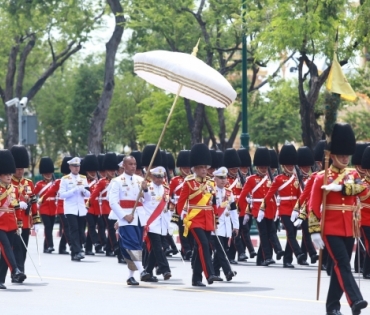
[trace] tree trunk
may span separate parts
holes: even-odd
[[[205,108],[203,104],[198,103],[195,110],[194,115],[194,125],[191,131],[191,145],[193,146],[194,144],[201,143],[202,141],[202,132],[204,124],[204,118],[203,120]]]
[[[90,152],[97,154],[101,152],[103,145],[103,130],[113,94],[114,88],[114,74],[115,66],[114,68],[116,53],[119,45],[121,41],[124,30],[123,25],[125,21],[123,14],[123,9],[119,0],[107,0],[112,12],[115,17],[115,29],[110,39],[106,45],[106,58],[105,67],[104,88],[98,104],[92,115],[91,123],[88,140],[88,148]]]

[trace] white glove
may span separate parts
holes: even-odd
[[[263,219],[265,215],[265,212],[263,210],[259,210],[257,220],[257,222],[261,222]]]
[[[42,224],[35,224],[34,227],[35,232],[37,235],[39,231],[41,231],[42,226],[40,225]]]
[[[246,200],[248,204],[251,204],[251,198],[250,197],[246,197]]]
[[[320,233],[315,233],[311,234],[311,237],[312,241],[317,248],[322,249],[323,249],[325,245],[323,241]]]
[[[299,218],[294,222],[294,226],[298,228],[300,227],[303,221],[303,220]]]
[[[16,235],[21,235],[22,233],[22,228],[18,228],[16,232],[18,234]]]
[[[295,210],[293,210],[291,216],[290,220],[292,221],[290,222],[295,222],[299,215],[299,212]]]
[[[82,185],[78,185],[78,187],[79,191],[84,192],[85,191],[85,187]]]
[[[180,217],[182,221],[187,214],[187,211],[186,210],[182,210]]]
[[[23,209],[27,209],[28,206],[26,202],[22,201],[20,201],[19,204],[20,208]]]
[[[248,222],[250,218],[249,214],[245,214],[243,221],[243,225],[244,225]]]
[[[336,183],[332,183],[328,185],[325,185],[321,186],[321,189],[325,189],[327,191],[333,191],[337,192],[342,191],[342,185],[334,184]]]

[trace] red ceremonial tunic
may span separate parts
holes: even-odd
[[[98,202],[97,200],[92,200],[93,199],[88,198],[85,198],[85,203],[86,207],[88,210],[87,212],[93,215],[101,215]],[[97,185],[98,181],[97,179],[91,179],[87,178],[88,185],[90,190],[90,198],[93,193]],[[93,203],[90,203],[90,199],[92,202]]]
[[[297,201],[300,195],[300,189],[298,180],[295,175],[287,175],[283,173],[275,177],[270,188],[265,197],[266,207],[265,214],[265,218],[268,213],[270,219],[272,214],[276,217],[274,211],[270,209],[275,202],[274,197],[274,193],[278,192],[280,199],[279,211],[279,215],[286,215],[290,216]],[[295,176],[293,180],[283,188],[280,188],[287,182],[291,179],[291,176]]]
[[[109,203],[107,199],[107,187],[109,186],[110,180],[106,178],[101,178],[94,187],[89,199],[89,208],[88,213],[90,213],[94,215],[109,215],[109,214],[111,210]]]
[[[182,176],[176,176],[171,179],[171,181],[169,187],[170,193],[169,191],[170,197],[169,207],[171,210],[176,209],[176,213],[181,216],[182,209],[179,209],[177,206],[178,199],[180,195],[183,185],[185,178]]]
[[[31,222],[31,217],[38,215],[38,213],[36,201],[36,197],[34,193],[34,185],[32,181],[23,177],[20,180],[13,176],[12,175],[12,179],[11,183],[18,189],[18,200],[26,202],[31,204],[30,214],[26,214],[26,210],[21,209],[21,219],[23,223],[23,228],[28,229],[33,226],[33,222]]]
[[[360,197],[361,205],[361,226],[370,226],[370,194],[366,194],[368,195],[362,196]],[[370,187],[370,178],[366,176],[363,180],[369,189]]]
[[[54,216],[56,215],[56,201],[55,196],[45,198],[45,194],[46,195],[48,190],[53,186],[53,182],[49,182],[49,183],[44,180],[40,180],[42,181],[37,182],[35,186],[34,193],[39,196],[39,213],[43,215]]]
[[[342,191],[336,192],[333,191],[327,192],[326,201],[325,216],[324,235],[345,236],[346,237],[353,236],[353,211],[356,206],[356,198],[367,195],[369,189],[365,188],[362,192],[357,195],[344,195]],[[357,184],[366,187],[356,170],[347,168],[339,170],[332,165],[328,170],[328,184],[335,183],[340,185],[349,184]],[[310,210],[320,221],[321,217],[321,209],[323,194],[323,189],[321,188],[324,183],[324,172],[320,172],[316,177],[313,187],[310,202]]]
[[[213,204],[213,198],[215,195],[214,183],[208,176],[205,178],[196,177],[195,175],[190,175],[185,178],[185,182],[181,191],[181,193],[177,204],[179,211],[183,209],[187,209],[188,213],[187,214],[189,217],[194,209],[200,209],[197,205],[204,195],[206,193],[211,193],[212,195],[209,199],[207,203],[204,207],[195,217],[191,219],[192,225],[191,223],[190,229],[196,228],[200,228],[206,231],[214,231],[215,227],[215,213],[217,207],[216,204]]]
[[[305,187],[299,198],[299,205],[302,206],[305,202],[307,211],[308,211],[309,207],[309,202],[313,186],[313,184],[318,173],[319,172],[314,172],[316,173],[312,173],[311,176],[307,179],[305,183]]]
[[[242,209],[243,208],[239,208],[239,198],[243,187],[242,186],[240,180],[237,176],[235,177],[233,177],[228,174],[227,178],[227,182],[228,182],[225,186],[225,188],[227,188],[231,190],[234,196],[236,205],[239,209],[239,217],[244,217],[246,208]]]
[[[261,176],[257,174],[255,174],[246,178],[246,181],[241,192],[239,200],[239,209],[245,213],[248,205],[246,198],[249,194],[251,197],[251,212],[253,217],[257,218],[261,203],[266,195],[271,185],[270,179],[268,177],[259,188],[252,193],[255,187],[263,180],[265,176]],[[264,212],[266,217],[266,213],[269,219],[273,219],[273,217],[270,217],[269,213]],[[273,208],[273,203],[271,205]],[[274,213],[277,210],[275,209]]]
[[[53,198],[54,198],[56,205],[56,214],[59,215],[63,215],[64,213],[64,200],[61,198],[59,198],[59,191],[61,179],[56,179],[53,184],[47,191],[44,196],[44,199]]]
[[[9,185],[5,186],[4,184],[0,184],[0,230],[7,232],[14,231],[18,229],[17,221],[21,221],[22,217],[17,198],[18,194],[17,188],[13,185]]]

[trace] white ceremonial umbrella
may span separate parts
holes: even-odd
[[[158,50],[135,54],[133,58],[134,62],[134,72],[140,77],[159,88],[176,95],[168,116],[157,144],[156,148],[149,166],[150,170],[168,124],[179,96],[213,107],[220,108],[225,108],[235,100],[237,94],[229,82],[217,71],[196,57],[199,41],[191,54]],[[132,213],[134,213],[136,207],[136,203],[135,206]],[[145,179],[149,173],[147,172]]]

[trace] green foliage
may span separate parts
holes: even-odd
[[[368,122],[370,121],[370,112],[366,110],[362,110],[360,111],[352,112],[348,112],[345,118],[345,121],[351,125],[354,131],[354,133],[356,137],[356,141],[369,141],[370,139],[370,127]]]
[[[273,147],[280,143],[284,143],[285,140],[292,141],[301,141],[301,134],[299,116],[299,100],[296,93],[297,89],[297,82],[281,80],[273,84],[272,89],[264,94],[258,95],[253,105],[249,107],[249,132],[251,137],[251,141],[259,145]]]

